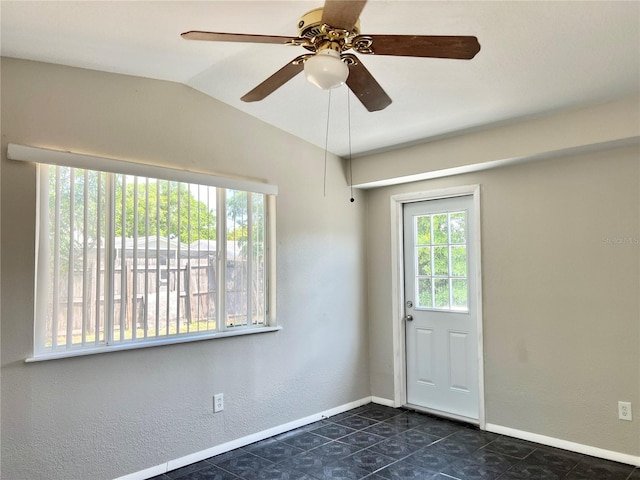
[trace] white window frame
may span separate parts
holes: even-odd
[[[72,349],[46,352],[37,346],[42,342],[43,336],[38,329],[38,319],[34,318],[34,344],[33,355],[24,361],[31,362],[125,350],[235,336],[276,331],[282,329],[276,324],[275,271],[275,210],[277,186],[240,178],[233,178],[203,173],[142,164],[120,160],[42,148],[9,144],[7,155],[9,159],[40,164],[55,165],[166,180],[197,184],[216,187],[218,192],[223,195],[225,189],[264,194],[265,250],[265,284],[266,308],[264,325],[228,328],[224,325],[218,325],[218,330],[192,334],[175,334],[170,336],[154,337],[142,341],[104,345],[76,347]],[[49,261],[38,257],[38,245],[36,244],[35,286],[37,290],[38,276],[38,261]],[[225,232],[226,214],[219,217],[222,224],[217,226],[218,231]],[[222,258],[226,259],[224,252],[226,241],[220,241]],[[39,199],[46,206],[48,199]],[[38,231],[40,218],[36,218]],[[40,236],[37,230],[36,240]],[[34,316],[37,309],[34,304]],[[35,302],[39,301],[36,294]],[[38,205],[38,212],[42,205]]]

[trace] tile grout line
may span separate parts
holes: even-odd
[[[432,438],[438,436],[421,429],[428,425],[433,421],[437,423],[442,421],[446,428],[439,427],[441,432],[445,432],[453,424],[455,430],[398,458],[387,455],[393,461],[357,478],[361,480],[377,478],[379,473],[388,468],[405,461],[422,450],[427,449],[444,441],[450,440],[456,443],[467,441],[476,442],[476,438],[473,435],[456,439],[456,434],[460,437],[460,432],[476,432],[482,435],[489,434],[486,438],[477,438],[478,442],[487,441],[479,446],[473,445],[473,451],[467,455],[474,454],[483,450],[493,455],[503,456],[514,462],[500,472],[496,471],[496,479],[507,478],[505,474],[519,465],[537,465],[535,456],[536,452],[545,453],[566,452],[562,449],[551,447],[513,438],[500,434],[488,432],[456,422],[444,419],[440,419],[431,415],[420,414],[421,423],[415,420],[415,424],[406,423],[401,420],[395,423],[391,420],[407,414],[411,411],[393,409],[391,414],[387,407],[379,407],[369,404],[356,408],[357,412],[349,413],[349,411],[339,414],[338,420],[332,420],[332,417],[322,417],[313,428],[310,424],[254,443],[252,445],[271,440],[296,449],[301,448],[275,437],[289,435],[293,437],[310,433],[322,438],[326,442],[308,449],[302,449],[301,453],[309,453],[313,455],[315,451],[334,442],[357,449],[345,456],[333,457],[329,455],[314,454],[330,462],[338,463],[368,450],[370,453],[385,454],[371,449],[376,446],[395,438],[397,443],[415,446],[403,438],[396,438],[404,433],[413,431],[418,432]],[[399,429],[393,433],[379,436],[383,439],[366,446],[351,444],[343,440],[351,435],[362,433],[372,435],[380,435],[366,431],[386,423],[386,431]],[[211,464],[222,471],[246,480],[247,476],[226,469],[217,464],[210,461],[213,457],[203,460],[203,466],[175,479],[176,480],[189,480],[191,474],[196,473]],[[242,455],[248,454],[270,463],[269,467],[282,464],[295,457],[298,452],[277,462],[248,450],[251,445],[247,445],[236,449]],[[465,456],[460,455],[463,449],[457,448],[453,455],[447,452],[449,447],[445,444],[440,451],[434,449],[436,453],[455,459],[447,467],[468,460]],[[590,456],[574,452],[566,451],[567,454],[575,455],[576,463],[560,477],[564,479],[577,470]],[[335,426],[346,430],[350,432],[334,438],[313,432],[330,426]],[[507,454],[503,451],[510,443],[516,452],[519,444],[531,449],[524,456],[518,457]],[[339,423],[353,417],[364,419],[373,423],[359,428],[355,428]],[[295,463],[290,466],[291,470],[302,473],[310,478],[319,479],[316,475],[299,470]],[[462,480],[459,478],[442,472],[443,466],[433,473],[455,480]],[[640,469],[633,467],[624,480],[632,480]],[[490,446],[500,440],[507,442],[501,449],[494,450]],[[469,464],[485,468],[491,466],[480,462],[474,464],[470,459]],[[157,479],[174,479],[167,472]],[[365,458],[365,463],[349,463],[360,470],[360,465],[368,465]],[[402,453],[403,447],[399,446],[397,452]],[[431,471],[430,467],[420,466],[426,470]],[[250,471],[252,479],[256,472]],[[370,412],[372,418],[365,415]],[[377,414],[373,414],[376,410],[380,410]],[[495,434],[495,438],[488,439]],[[230,455],[229,460],[235,457]]]

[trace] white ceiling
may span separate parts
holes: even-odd
[[[1,1],[1,55],[183,83],[305,140],[342,156],[387,148],[485,126],[603,102],[640,93],[640,1],[419,1],[369,0],[360,17],[362,34],[476,35],[482,49],[472,61],[358,55],[394,102],[383,111],[370,113],[344,87],[331,91],[331,109],[327,123],[329,94],[307,83],[302,73],[261,102],[243,103],[239,98],[306,49],[277,45],[186,41],[179,34],[191,30],[295,36],[300,15],[322,5],[322,0],[314,1],[44,1]]]

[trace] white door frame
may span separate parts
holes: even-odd
[[[400,407],[407,404],[406,366],[406,355],[404,283],[403,213],[403,205],[408,203],[471,195],[473,199],[475,236],[473,240],[475,249],[476,275],[477,335],[478,357],[478,409],[479,428],[485,429],[484,376],[482,313],[481,252],[480,227],[480,185],[468,185],[456,187],[392,195],[390,199],[391,225],[391,267],[393,326],[392,330],[393,340],[394,400],[394,407]]]

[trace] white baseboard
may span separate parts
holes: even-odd
[[[380,397],[372,396],[371,398],[371,402],[377,404],[381,405],[395,408],[395,401]]]
[[[640,467],[640,456],[636,456],[608,450],[555,438],[502,426],[488,423],[485,426],[486,430],[495,433],[558,448],[596,457],[636,466]]]
[[[389,402],[388,400],[375,397],[364,397],[364,398],[309,416],[250,435],[185,456],[169,461],[165,463],[120,477],[114,480],[144,480],[170,471],[250,444],[315,422],[323,419],[358,407],[373,402],[385,405],[388,404],[380,401]],[[392,402],[389,406],[393,406]]]

